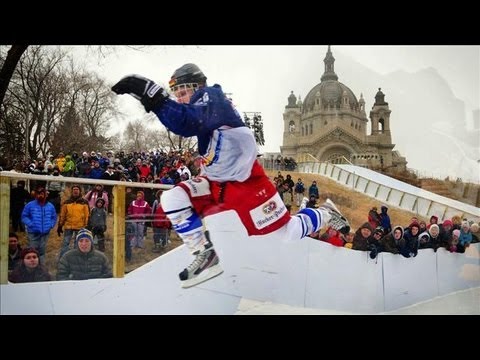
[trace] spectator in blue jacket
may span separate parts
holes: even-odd
[[[384,205],[382,206],[381,207],[380,220],[381,224],[380,224],[384,230],[384,232],[385,234],[389,234],[392,230],[390,218],[388,214],[387,215],[388,209],[388,207]]]
[[[50,230],[56,225],[57,217],[54,205],[47,201],[46,200],[47,197],[45,188],[42,186],[38,186],[35,192],[35,199],[27,204],[22,212],[21,220],[26,225],[27,231],[27,238],[29,242],[29,246],[37,249],[42,263],[45,263],[45,252]]]

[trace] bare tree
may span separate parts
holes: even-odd
[[[5,58],[1,63],[0,74],[0,104],[2,104],[8,87],[14,72],[19,61],[21,57],[28,47],[28,45],[22,44],[16,44],[11,46]]]
[[[6,56],[0,56],[0,104],[3,104],[4,98],[10,83],[11,79],[20,60],[20,59],[29,46],[25,44],[14,44],[8,49]],[[106,58],[110,54],[115,51],[115,47],[111,46],[96,46],[92,47],[88,47],[89,52],[93,52],[100,58]],[[145,48],[142,46],[129,46],[127,47],[136,50],[141,50]]]
[[[109,138],[104,135],[108,129],[111,121],[117,115],[113,100],[115,96],[101,78],[82,69],[69,58],[65,47],[21,46],[14,45],[7,51],[7,46],[0,46],[0,95],[2,85],[7,90],[0,104],[0,154],[8,155],[11,159],[22,156],[30,158],[34,158],[52,151],[80,151],[76,146],[85,149],[111,149],[113,145]],[[86,48],[97,57],[98,61],[116,51],[117,47],[100,46]],[[136,147],[147,149],[157,147],[157,140],[151,136],[155,132],[147,130],[141,144],[137,143]],[[166,133],[171,148],[184,147],[184,140]],[[138,51],[144,47],[128,47]],[[14,75],[4,76],[10,71]]]
[[[89,76],[84,79],[85,82],[80,91],[80,97],[79,110],[88,134],[89,136],[96,137],[105,132],[108,127],[110,119],[116,115],[114,103],[115,95],[107,84],[95,74],[89,74]]]
[[[117,133],[116,133],[110,137],[110,143],[111,147],[107,150],[112,150],[116,152],[123,151],[128,148],[128,144],[124,135],[123,132],[119,132]]]
[[[168,150],[188,149],[188,150],[193,151],[197,145],[197,141],[195,137],[188,138],[184,138],[169,131],[160,125],[147,126],[149,122],[145,119],[150,115],[145,115],[145,118],[136,120],[128,123],[123,136],[118,134],[116,141],[125,144],[124,150],[129,151],[137,151],[157,149]]]
[[[0,109],[0,152],[5,159],[7,164],[3,165],[8,167],[12,165],[13,158],[8,154],[23,154],[24,148],[24,137],[19,128],[20,128],[19,124],[23,116],[21,110],[20,113],[12,102],[14,99],[6,97],[4,103]]]
[[[55,102],[54,98],[58,95],[59,89],[57,78],[58,78],[58,64],[63,60],[65,55],[58,51],[54,52],[48,52],[40,46],[30,47],[18,64],[16,72],[12,78],[10,87],[7,92],[14,100],[10,102],[15,107],[20,120],[19,124],[19,130],[25,134],[25,154],[29,157],[36,158],[41,151],[45,151],[45,148],[55,117],[51,117]]]
[[[124,135],[127,140],[126,146],[126,150],[131,152],[135,151],[139,151],[144,149],[145,143],[145,138],[147,129],[143,122],[139,119],[128,123]]]
[[[58,47],[50,48],[38,46],[31,46],[20,60],[9,87],[0,111],[3,119],[0,130],[8,140],[0,143],[0,152],[12,149],[16,149],[12,156],[23,156],[34,158],[52,151],[57,152],[61,150],[66,152],[79,151],[79,148],[87,148],[104,149],[110,147],[109,140],[105,135],[111,118],[115,113],[113,101],[114,95],[106,84],[96,75],[92,75],[76,65]],[[19,152],[18,140],[22,138],[25,151]]]

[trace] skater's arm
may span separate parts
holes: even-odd
[[[181,104],[167,98],[163,103],[154,109],[155,114],[159,117],[160,121],[171,131],[179,135],[186,137],[210,133],[214,130],[224,126],[235,128],[245,125],[239,114],[234,108],[231,102],[225,96],[219,85],[198,90],[192,97],[190,104]]]

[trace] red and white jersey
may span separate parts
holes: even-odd
[[[257,148],[254,137],[252,134],[252,130],[246,127],[241,127],[233,128],[224,126],[213,131],[206,153],[202,156],[201,173],[210,180],[219,182],[234,181],[242,182],[246,180],[250,177],[252,168],[257,158]]]

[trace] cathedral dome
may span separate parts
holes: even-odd
[[[324,109],[327,106],[336,108],[340,108],[344,94],[346,95],[349,101],[350,109],[358,109],[359,105],[354,93],[345,85],[338,81],[338,77],[334,70],[334,65],[335,59],[331,51],[331,47],[329,45],[325,59],[323,60],[325,65],[325,71],[321,78],[321,82],[311,89],[305,98],[303,104],[303,113],[312,111],[316,105],[320,106],[320,109]]]
[[[342,102],[342,98],[345,91],[348,98],[349,102],[351,108],[358,108],[358,101],[356,97],[352,91],[347,86],[340,82],[335,80],[327,80],[323,81],[312,88],[305,98],[303,102],[303,112],[312,111],[314,107],[317,103],[317,99],[321,99],[322,108],[326,105],[332,103],[335,107],[339,107]]]

